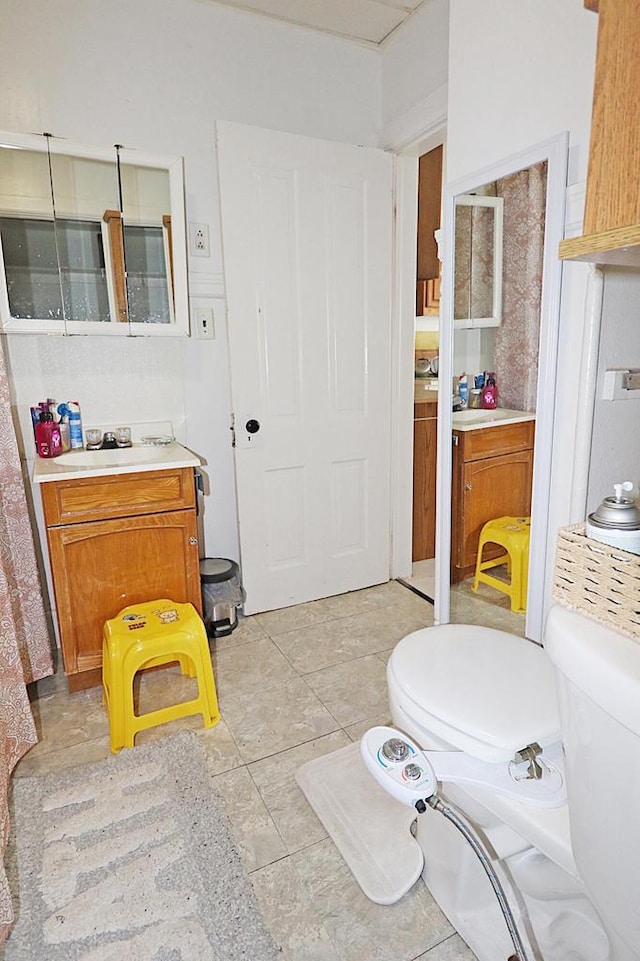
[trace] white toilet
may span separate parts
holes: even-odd
[[[484,787],[444,784],[442,794],[459,807],[482,833],[496,857],[494,861],[531,957],[544,961],[639,961],[640,952],[640,821],[635,816],[640,800],[640,645],[557,605],[549,614],[545,640],[546,650],[513,635],[482,627],[455,625],[422,629],[401,640],[388,662],[389,701],[393,723],[426,750],[461,750],[487,762],[510,762],[518,751],[535,742],[561,758],[561,738],[565,753],[568,802],[556,807],[540,807],[501,796]],[[502,961],[514,951],[492,888],[473,851],[447,819],[429,808],[417,821],[417,838],[426,858],[423,877],[439,905],[481,961]]]

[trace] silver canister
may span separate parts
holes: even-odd
[[[588,516],[586,527],[587,536],[602,543],[628,551],[635,554],[640,554],[640,510],[634,500],[626,496],[633,488],[632,482],[627,481],[614,485],[614,495],[606,497],[594,513]]]

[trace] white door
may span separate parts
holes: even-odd
[[[225,273],[236,445],[235,456],[242,570],[248,613],[274,609],[383,582],[389,578],[390,542],[390,337],[392,246],[392,157],[381,151],[222,122],[217,125]]]

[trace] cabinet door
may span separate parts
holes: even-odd
[[[414,420],[413,502],[413,529],[412,562],[435,557],[435,527],[436,511],[435,507],[436,485],[436,465],[437,417]]]
[[[504,456],[489,458],[464,464],[461,473],[461,499],[462,507],[460,529],[461,543],[458,563],[464,570],[463,576],[474,571],[479,537],[482,526],[489,520],[505,515],[520,516],[530,516],[531,498],[533,450],[526,450]]]
[[[156,599],[168,598],[177,602],[190,602],[201,613],[199,562],[195,510],[186,510],[146,516],[63,526],[47,530],[65,671],[69,678],[70,689],[76,689],[100,681],[103,623],[128,605]],[[93,672],[90,678],[74,683],[72,676],[80,672]]]

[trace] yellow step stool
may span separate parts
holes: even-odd
[[[504,516],[484,523],[479,539],[473,590],[477,591],[480,581],[510,596],[512,611],[522,613],[526,612],[530,535],[530,517],[518,517]],[[504,553],[497,557],[486,561],[482,561],[484,546],[490,542],[504,548]],[[506,582],[485,572],[489,570],[506,562],[511,582]]]
[[[105,622],[103,633],[103,666],[102,670],[104,694],[109,716],[111,752],[116,753],[123,747],[133,747],[137,731],[183,717],[201,713],[207,728],[214,726],[220,719],[208,641],[204,625],[192,604],[162,599],[130,606],[122,610],[116,617]],[[170,663],[178,661],[183,675],[198,678],[198,698],[139,715],[135,714],[133,692],[134,677],[139,670]]]

